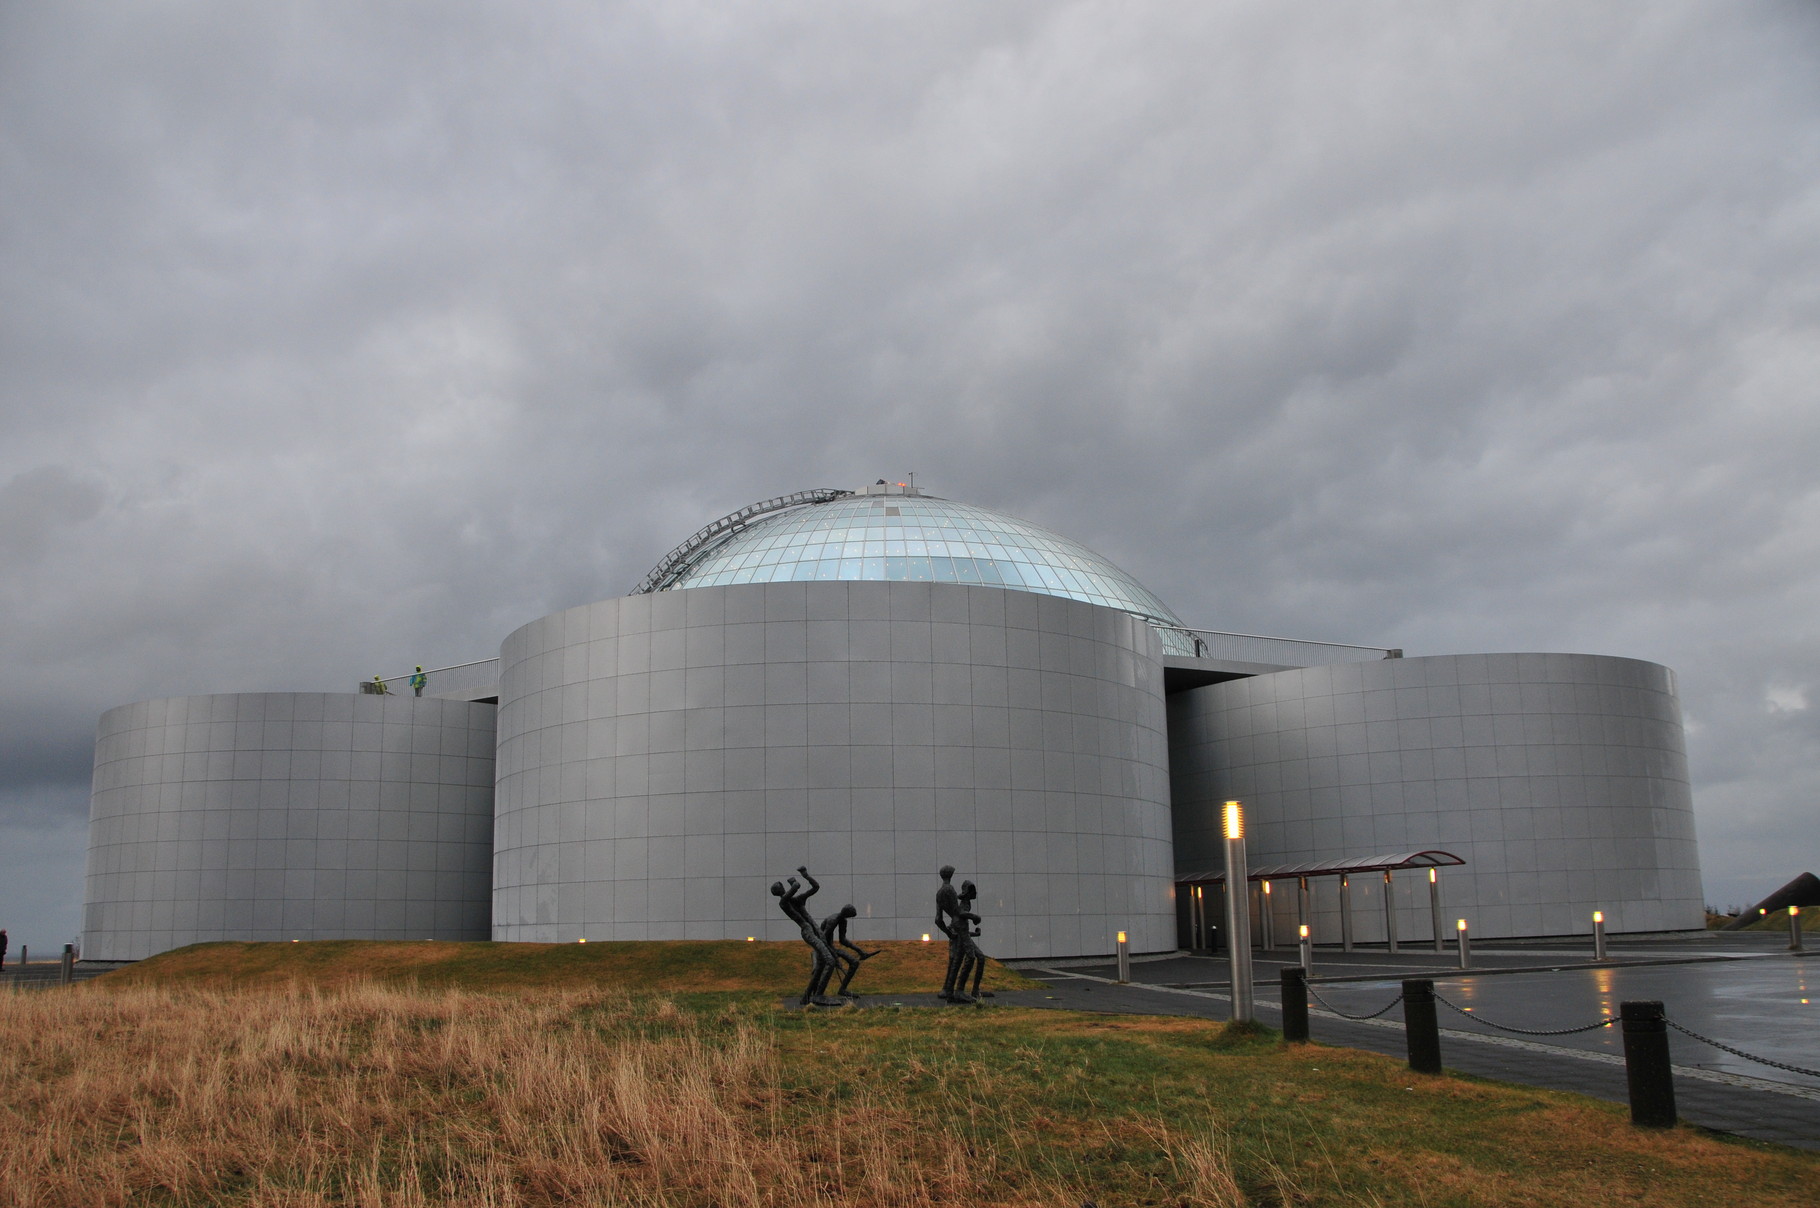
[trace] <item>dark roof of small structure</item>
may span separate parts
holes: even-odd
[[[1253,881],[1372,872],[1464,865],[1465,861],[1454,854],[1438,850],[1425,850],[1415,852],[1373,855],[1322,861],[1255,867],[1249,869],[1248,880]],[[1178,872],[1175,879],[1176,884],[1200,884],[1223,883],[1226,878],[1225,870],[1221,868],[1205,871]]]
[[[1726,926],[1724,930],[1740,929],[1756,921],[1766,914],[1783,910],[1792,905],[1804,908],[1820,906],[1820,879],[1810,872],[1804,872],[1744,912]]]

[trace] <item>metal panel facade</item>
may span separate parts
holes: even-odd
[[[1613,931],[1699,929],[1704,917],[1682,722],[1671,671],[1656,664],[1614,657],[1566,654],[1482,654],[1412,658],[1305,668],[1198,688],[1170,697],[1177,867],[1189,870],[1217,859],[1218,804],[1233,797],[1247,804],[1252,862],[1259,864],[1339,858],[1377,850],[1440,848],[1466,857],[1466,868],[1442,872],[1447,916],[1468,918],[1475,936],[1590,935],[1592,910],[1603,910]],[[1426,943],[1429,921],[1426,876],[1408,875],[1396,883],[1400,935]],[[1383,940],[1381,878],[1359,878],[1353,890],[1361,940]],[[1322,941],[1338,938],[1336,886],[1318,883],[1314,930]],[[1276,909],[1292,935],[1293,895],[1283,895]]]
[[[543,618],[510,635],[502,648],[494,914],[494,938],[520,940],[794,937],[766,887],[805,862],[825,883],[818,914],[854,902],[861,936],[911,939],[931,930],[937,867],[950,862],[980,887],[988,950],[998,957],[1106,952],[1121,929],[1140,951],[1174,947],[1166,741],[1158,636],[1142,621],[1116,609],[1031,593],[940,583],[798,582],[696,588],[609,600]]]
[[[102,717],[97,740],[82,955],[89,959],[130,960],[203,940],[376,939],[484,939],[488,937],[495,707],[458,701],[349,694],[275,693],[163,698],[115,708]]]

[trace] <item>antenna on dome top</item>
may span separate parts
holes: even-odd
[[[908,483],[909,494],[916,494],[915,479],[915,472],[912,471],[907,473]]]

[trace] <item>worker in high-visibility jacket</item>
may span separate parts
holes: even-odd
[[[414,674],[408,679],[415,696],[421,697],[427,684],[427,676],[421,665],[416,665]]]
[[[370,693],[381,695],[389,694],[389,689],[385,681],[377,672],[373,678],[372,687],[369,689]]]

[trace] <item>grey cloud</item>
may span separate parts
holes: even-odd
[[[41,558],[60,529],[95,518],[103,503],[103,492],[95,483],[84,481],[63,466],[41,466],[14,476],[0,487],[0,558],[19,569]]]

